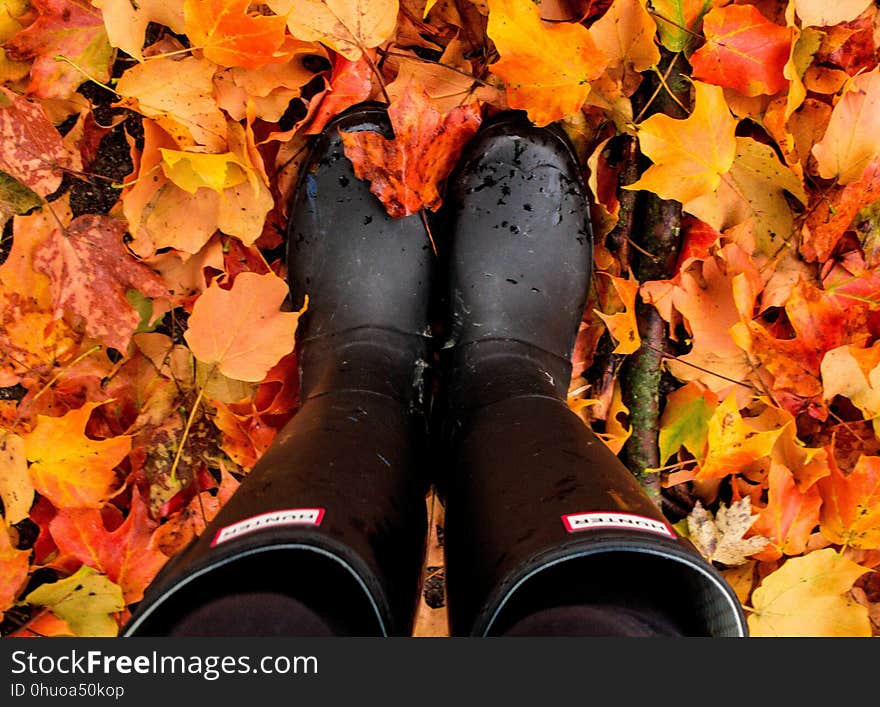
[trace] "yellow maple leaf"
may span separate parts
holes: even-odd
[[[131,449],[131,436],[124,435],[96,441],[85,436],[85,428],[91,414],[103,402],[88,402],[78,409],[72,410],[60,417],[37,416],[37,425],[33,431],[23,435],[32,482],[36,490],[51,501],[58,508],[102,508],[115,491],[116,475],[114,469],[127,455]]]
[[[531,0],[490,0],[487,34],[494,42],[501,59],[489,67],[490,71],[505,82],[508,102],[512,108],[525,110],[536,125],[543,126],[579,111],[590,93],[590,81],[599,77],[607,65],[607,59],[597,47],[588,30],[580,24],[551,24],[542,22],[539,9]]]
[[[871,626],[867,608],[859,604],[847,594],[856,580],[869,570],[841,556],[832,547],[811,552],[807,555],[787,560],[782,567],[766,577],[752,595],[752,613],[748,618],[749,633],[755,637],[871,637]]]
[[[239,185],[247,180],[247,168],[236,155],[229,152],[221,154],[190,152],[160,148],[163,172],[173,183],[192,194],[202,187],[206,187],[220,193],[227,188]]]
[[[612,353],[630,354],[638,350],[642,346],[636,319],[636,298],[639,288],[639,282],[630,278],[630,280],[609,275],[614,288],[621,300],[624,307],[623,311],[613,314],[605,314],[598,310],[593,311],[604,321],[610,333],[618,343]]]
[[[708,450],[705,460],[701,465],[696,478],[701,480],[724,477],[731,474],[740,472],[749,465],[769,457],[772,450],[784,428],[759,432],[743,418],[739,411],[734,391],[717,408],[708,423]]]
[[[357,61],[366,49],[374,48],[390,38],[396,29],[399,6],[398,0],[270,0],[266,3],[274,12],[286,18],[287,26],[293,36],[301,40],[322,42],[352,61]]]
[[[629,189],[652,191],[664,199],[676,200],[684,203],[715,191],[733,164],[737,145],[735,136],[736,120],[731,114],[721,87],[694,81],[694,109],[688,118],[680,120],[661,114],[653,115],[638,126],[638,135],[642,152],[654,162],[636,183],[625,187]]]

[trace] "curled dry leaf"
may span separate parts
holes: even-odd
[[[708,561],[715,562],[731,567],[742,565],[747,562],[749,556],[761,550],[768,543],[768,538],[756,535],[746,538],[742,537],[747,533],[757,517],[752,515],[750,498],[745,497],[727,507],[721,503],[714,519],[699,500],[687,518],[688,536],[695,546]]]

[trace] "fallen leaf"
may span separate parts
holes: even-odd
[[[382,201],[391,217],[400,217],[418,212],[422,208],[437,210],[442,203],[441,187],[453,169],[464,146],[476,132],[481,122],[479,107],[476,102],[456,108],[444,116],[435,108],[425,91],[411,82],[398,100],[391,104],[387,112],[394,132],[394,138],[389,140],[375,131],[341,132],[346,154],[351,161],[357,178],[370,181],[370,190]]]
[[[708,422],[708,447],[705,460],[701,463],[696,478],[700,480],[723,478],[731,474],[738,474],[751,465],[762,462],[768,458],[783,430],[758,431],[741,415],[736,402],[736,393],[731,393],[717,408]]]
[[[793,37],[791,28],[778,25],[766,19],[754,5],[728,5],[720,8],[714,8],[703,18],[703,32],[707,42],[690,57],[694,78],[720,86],[733,89],[746,96],[778,93],[789,84],[782,71],[790,56]]]
[[[755,251],[773,258],[791,241],[795,228],[795,216],[788,198],[789,194],[804,204],[807,199],[801,179],[787,166],[780,162],[773,148],[749,138],[737,137],[734,161],[729,171],[721,177],[720,183],[715,193],[703,195],[684,204],[684,209],[721,232],[750,221],[755,231]]]
[[[872,634],[867,610],[847,595],[854,582],[869,570],[843,557],[830,547],[809,553],[805,556],[788,559],[780,568],[766,577],[752,595],[752,612],[748,619],[750,635],[754,637],[868,637]]]
[[[364,56],[353,62],[340,54],[334,57],[328,85],[320,98],[316,109],[308,124],[305,134],[319,134],[331,119],[346,109],[368,98],[372,88],[372,72],[369,63]]]
[[[9,57],[18,61],[35,59],[30,71],[27,92],[40,98],[68,98],[89,76],[102,83],[110,79],[110,69],[116,53],[109,43],[100,11],[84,0],[30,0],[40,17],[3,46]],[[57,56],[65,57],[68,61],[56,60]]]
[[[713,0],[651,0],[651,4],[656,14],[655,19],[657,25],[659,38],[664,47],[673,52],[680,52],[687,49],[694,41],[698,33],[698,26],[706,13],[713,7]]]
[[[216,66],[209,61],[190,56],[182,59],[164,57],[151,59],[126,70],[117,82],[116,90],[124,99],[122,103],[135,108],[142,114],[155,120],[173,137],[179,149],[201,144],[210,152],[222,152],[226,150],[226,121],[213,96],[213,78]]]
[[[221,154],[212,154],[196,152],[189,152],[160,148],[162,171],[169,180],[191,194],[195,194],[198,189],[204,187],[222,193],[225,188],[236,186],[248,180],[246,168],[237,156],[229,152]]]
[[[880,549],[880,456],[861,456],[851,472],[845,476],[836,463],[831,463],[831,474],[817,482],[822,498],[821,523],[821,534],[833,543],[860,549]]]
[[[762,561],[773,561],[784,555],[798,555],[806,552],[808,540],[819,522],[819,511],[822,500],[816,484],[802,492],[798,489],[791,471],[782,464],[771,462],[769,477],[768,503],[752,526],[754,532],[762,534],[770,544],[761,552],[754,554],[755,558]]]
[[[301,312],[283,312],[278,309],[288,294],[288,287],[284,281],[272,273],[262,275],[246,272],[239,275],[229,290],[222,289],[215,281],[195,303],[185,336],[188,345],[197,359],[212,366],[228,377],[242,381],[259,382],[282,357],[293,349],[297,322]]]
[[[660,62],[660,52],[654,40],[657,27],[654,20],[645,7],[645,0],[614,0],[604,15],[590,26],[590,33],[599,51],[605,55],[609,62],[609,68],[614,67],[620,70],[614,74],[623,81],[627,74],[644,72]]]
[[[222,66],[256,69],[271,63],[282,63],[290,58],[290,53],[281,50],[284,42],[286,22],[284,17],[249,12],[251,0],[184,0],[184,31],[195,47],[201,49],[207,59]]]
[[[880,156],[880,66],[869,72],[858,75],[852,79],[834,108],[826,131],[821,141],[814,145],[812,152],[818,163],[818,174],[825,179],[836,179],[839,184],[846,185],[857,181],[862,178],[868,165]]]
[[[92,4],[100,9],[110,44],[122,50],[139,61],[145,60],[142,53],[146,31],[150,22],[167,27],[173,32],[179,34],[184,33],[183,0],[138,0],[135,4],[130,0],[92,0]]]
[[[589,31],[583,25],[564,23],[552,24],[542,22],[539,9],[531,0],[489,0],[489,17],[487,33],[494,43],[501,59],[488,67],[490,71],[504,81],[509,107],[524,110],[538,127],[580,111],[590,91],[590,81],[599,77],[608,62],[595,44]]]
[[[623,305],[623,311],[613,314],[606,314],[598,310],[594,310],[596,314],[606,325],[610,334],[617,343],[612,353],[620,354],[632,354],[641,347],[641,340],[636,319],[636,298],[639,288],[638,280],[621,278],[608,275],[613,287]]]
[[[794,0],[794,5],[798,16],[802,22],[803,26],[830,26],[855,19],[871,4],[871,0],[840,0],[830,3],[825,0]]]
[[[880,352],[880,344],[876,344],[869,348],[847,345],[840,346],[827,351],[822,359],[820,366],[823,399],[830,402],[838,395],[847,398],[863,413],[865,420],[870,421],[876,430],[880,432],[880,361],[877,356]]]
[[[812,262],[828,260],[861,208],[880,199],[880,159],[873,159],[859,179],[844,186],[835,185],[820,194],[816,194],[810,206],[803,226],[800,252],[807,261]]]
[[[58,508],[101,508],[116,491],[117,479],[114,469],[128,454],[131,448],[131,438],[126,435],[96,441],[85,436],[85,428],[93,410],[102,403],[88,402],[80,408],[57,418],[38,415],[35,430],[22,435],[26,448],[32,482],[36,490],[51,501]]]
[[[277,14],[286,17],[287,26],[293,36],[306,41],[320,41],[352,61],[357,61],[366,50],[376,47],[392,37],[396,28],[399,5],[398,0],[268,0],[267,5]]]
[[[8,523],[15,524],[27,517],[34,500],[34,488],[28,473],[24,442],[20,436],[4,430],[0,430],[0,496],[2,500],[5,518]]]
[[[768,538],[755,535],[748,538],[742,538],[759,516],[753,516],[749,497],[745,497],[727,507],[722,502],[714,518],[703,506],[699,499],[692,511],[687,517],[688,536],[698,550],[706,560],[731,567],[746,564],[748,556],[762,549],[768,543]]]
[[[0,621],[2,621],[4,614],[14,603],[20,592],[24,589],[28,576],[30,564],[30,550],[18,550],[12,544],[6,519],[0,514]]]
[[[76,636],[83,637],[115,637],[118,633],[118,624],[113,615],[126,607],[121,588],[106,577],[87,566],[82,566],[75,574],[56,582],[43,584],[28,594],[23,601],[32,605],[45,607],[59,618],[65,621]]]
[[[689,117],[682,120],[674,119],[664,114],[653,115],[638,126],[638,135],[641,149],[653,162],[637,182],[625,186],[626,189],[651,191],[664,199],[674,199],[684,203],[715,191],[734,162],[737,144],[734,132],[737,122],[731,114],[721,88],[695,81],[694,109]]]
[[[124,225],[121,221],[100,215],[84,215],[75,219],[65,233],[58,229],[34,252],[34,267],[49,276],[55,291],[56,315],[60,318],[62,311],[81,317],[85,324],[86,334],[123,353],[127,351],[128,344],[140,321],[140,317],[126,297],[127,289],[135,289],[150,297],[160,297],[166,294],[163,280],[150,269],[133,258],[123,243]]]
[[[692,381],[666,396],[665,405],[659,421],[660,427],[658,442],[661,464],[666,464],[669,458],[683,448],[699,461],[705,457],[706,451],[709,421],[718,405],[718,398],[714,393],[698,383]]]
[[[73,166],[72,157],[64,145],[61,136],[48,118],[42,106],[0,86],[0,134],[4,135],[0,143],[0,169],[26,186],[40,197],[48,196],[60,188],[65,168]]]
[[[167,557],[151,545],[152,534],[158,524],[148,517],[146,505],[135,491],[130,512],[123,523],[113,531],[107,531],[101,511],[93,509],[63,508],[50,523],[50,531],[60,551],[99,571],[120,587],[126,604],[137,602],[143,597],[143,591],[166,561]]]

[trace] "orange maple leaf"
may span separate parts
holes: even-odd
[[[290,52],[281,51],[285,38],[286,18],[276,15],[249,14],[250,0],[184,0],[184,16],[185,32],[195,46],[203,50],[205,58],[222,66],[256,69],[271,63],[279,63],[289,60]]]
[[[21,435],[25,441],[29,470],[35,489],[50,500],[57,508],[101,508],[115,491],[116,475],[114,469],[131,451],[131,437],[123,435],[102,440],[94,440],[85,436],[85,428],[93,410],[103,403],[90,402],[60,417],[37,416],[37,424],[33,432]]]
[[[769,561],[777,559],[783,555],[799,555],[805,551],[809,537],[819,523],[819,511],[822,501],[819,490],[815,484],[804,491],[798,489],[792,472],[786,466],[772,461],[769,476],[768,503],[752,526],[752,532],[769,538],[771,542],[760,552],[753,555],[756,559]]]
[[[704,17],[703,26],[706,43],[690,57],[694,77],[707,82],[735,90],[747,96],[778,93],[789,84],[782,71],[789,57],[793,35],[792,28],[781,26],[767,20],[754,5],[730,5],[713,9]]]
[[[437,109],[421,87],[411,82],[387,110],[394,132],[394,139],[388,139],[379,133],[368,131],[341,133],[346,153],[353,165],[356,177],[370,181],[370,190],[381,200],[392,217],[401,217],[418,212],[422,207],[437,210],[442,202],[440,188],[454,167],[464,146],[476,132],[481,122],[480,108],[477,102],[457,107],[444,116]]]
[[[817,482],[822,497],[821,528],[822,535],[832,542],[860,549],[875,549],[880,547],[880,456],[861,456],[853,470],[845,476],[835,462],[833,454],[829,454],[831,474]]]
[[[591,90],[589,82],[599,77],[607,66],[607,59],[597,47],[590,33],[584,26],[574,23],[549,24],[542,21],[539,8],[530,0],[489,0],[489,16],[487,34],[493,40],[501,58],[489,67],[490,71],[505,82],[508,101],[511,107],[525,110],[536,125],[541,126],[579,112]]]
[[[124,522],[112,532],[107,530],[101,512],[95,509],[63,508],[50,524],[50,532],[61,553],[73,556],[79,561],[105,574],[122,588],[125,601],[127,605],[140,600],[146,587],[168,558],[151,544],[151,537],[158,524],[148,517],[146,505],[136,491],[133,495],[130,512]]]

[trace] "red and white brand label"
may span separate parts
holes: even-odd
[[[212,543],[212,547],[255,531],[275,527],[295,525],[310,525],[319,526],[323,520],[324,508],[297,508],[270,512],[254,516],[221,528],[216,534]]]
[[[676,535],[669,525],[661,521],[634,514],[609,512],[588,512],[586,513],[570,514],[562,516],[563,524],[569,533],[595,529],[622,529],[646,531],[655,533],[675,539]]]

